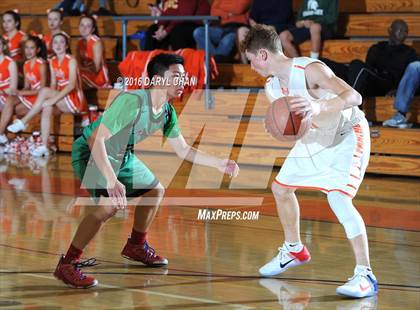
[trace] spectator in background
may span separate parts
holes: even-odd
[[[3,107],[6,103],[9,96],[15,92],[18,86],[18,75],[17,66],[15,62],[9,55],[9,51],[7,41],[4,37],[0,37],[0,112],[2,111]],[[5,142],[1,142],[5,139],[0,139],[0,144],[3,144]]]
[[[42,40],[43,40],[46,46],[48,54],[48,58],[50,58],[54,56],[54,52],[53,52],[51,43],[52,39],[53,36],[57,33],[62,32],[61,27],[63,23],[63,18],[64,18],[62,9],[52,9],[47,11],[49,33],[46,34],[42,36]]]
[[[294,25],[293,24],[293,19],[292,0],[284,0],[280,1],[276,0],[266,0],[264,1],[253,1],[250,11],[249,25],[253,26],[257,24],[263,24],[267,25],[272,26],[276,29],[277,33],[280,33]],[[237,34],[238,39],[239,46],[246,36],[249,31],[249,27],[240,27]],[[246,56],[241,52],[241,63],[247,63]]]
[[[168,49],[177,50],[183,48],[195,48],[196,45],[193,36],[193,32],[198,26],[198,22],[168,21],[159,21],[156,25],[152,25],[146,33],[146,39],[145,50],[164,49]],[[184,16],[205,15],[209,15],[210,11],[210,7],[207,0],[180,0],[176,1],[170,0],[164,0],[162,3],[162,16]]]
[[[23,60],[22,43],[27,39],[27,35],[22,31],[20,30],[21,26],[21,18],[17,10],[10,10],[3,13],[2,20],[2,24],[4,32],[3,38],[7,40],[8,44],[8,48],[11,58],[20,65]]]
[[[396,97],[394,103],[394,107],[397,111],[395,115],[390,119],[383,122],[383,126],[387,127],[404,128],[409,128],[413,125],[407,121],[406,114],[410,108],[411,103],[414,96],[420,89],[420,61],[418,60],[413,62],[408,65],[400,82],[397,90]]]
[[[389,28],[389,37],[388,41],[379,42],[370,47],[368,51],[365,64],[359,60],[354,60],[348,65],[335,62],[328,59],[322,59],[334,72],[338,76],[347,82],[363,96],[383,96],[396,89],[401,79],[408,64],[417,59],[416,50],[413,48],[404,44],[404,42],[408,34],[408,25],[402,20],[394,20]]]
[[[38,37],[34,36],[30,36],[25,42],[24,48],[26,60],[24,64],[24,88],[21,90],[13,89],[9,90],[9,93],[1,115],[0,124],[0,144],[6,145],[2,152],[13,152],[13,150],[8,148],[8,140],[5,134],[5,130],[14,113],[19,117],[24,116],[32,107],[35,102],[40,89],[46,86],[47,80],[47,64],[46,60],[47,54],[47,50],[43,41]]]
[[[246,26],[248,23],[248,12],[251,5],[251,0],[214,0],[211,7],[211,16],[220,16],[220,22],[209,27],[209,48],[210,54],[214,56],[217,61],[229,61],[232,55],[236,41],[236,37],[237,29],[242,26]],[[205,48],[205,27],[199,27],[194,30],[193,36],[200,50]]]
[[[104,50],[102,41],[99,36],[97,26],[97,22],[95,17],[90,15],[85,15],[80,18],[79,27],[79,32],[82,37],[78,42],[78,47],[76,55],[80,70],[80,74],[83,82],[83,86],[87,88],[105,88],[109,87],[108,69],[104,57]]]
[[[93,0],[89,1],[88,5],[85,4],[83,0],[63,0],[53,8],[55,9],[62,9],[64,15],[78,16],[87,11],[87,7],[91,7]],[[99,9],[92,14],[99,15],[116,15],[113,9],[113,1],[109,0],[110,10],[106,9],[106,0],[99,0]]]
[[[49,154],[48,143],[51,127],[51,118],[54,108],[56,113],[67,113],[80,114],[87,111],[87,104],[81,86],[78,65],[76,59],[71,56],[70,49],[69,38],[63,33],[58,33],[53,36],[52,44],[55,55],[50,61],[50,69],[51,80],[50,87],[44,87],[39,92],[36,100],[27,114],[21,119],[16,119],[13,124],[8,126],[7,130],[13,133],[19,132],[25,129],[29,121],[40,112],[42,112],[41,119],[41,132],[42,144],[32,150],[31,155],[35,157],[47,156]]]
[[[324,40],[332,38],[337,28],[338,6],[338,0],[304,0],[297,16],[297,20],[295,26],[281,32],[280,37],[285,54],[290,57],[295,57],[300,56],[296,46],[301,43],[310,39],[311,41],[311,50],[310,57],[313,58],[318,59],[321,48],[322,40]]]

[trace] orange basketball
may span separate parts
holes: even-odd
[[[311,126],[311,120],[310,118],[302,122],[304,116],[298,114],[290,110],[289,103],[290,97],[281,97],[283,98],[276,99],[270,106],[267,111],[265,121],[265,125],[268,132],[276,139],[280,141],[295,141],[299,139],[307,133]]]

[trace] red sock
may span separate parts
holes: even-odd
[[[132,232],[129,241],[133,244],[142,244],[146,242],[147,236],[147,232],[142,232],[136,231],[133,227]]]
[[[72,262],[72,261],[76,261],[79,260],[83,251],[75,247],[71,244],[64,258],[64,263],[68,264]]]

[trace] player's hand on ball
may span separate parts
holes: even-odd
[[[224,159],[221,163],[219,169],[218,167],[219,171],[220,171],[224,173],[229,174],[230,177],[236,177],[239,173],[239,167],[234,160]]]
[[[127,206],[126,191],[125,187],[122,183],[117,180],[113,181],[115,182],[108,182],[107,186],[107,190],[109,197],[117,209],[123,209]]]
[[[310,101],[303,97],[293,97],[293,98],[289,100],[289,106],[290,110],[295,112],[298,114],[302,115],[303,117],[308,116],[315,116],[319,114],[320,112],[320,106],[317,102],[313,101]]]

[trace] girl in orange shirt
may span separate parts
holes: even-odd
[[[96,20],[95,16],[85,15],[80,18],[79,26],[79,30],[82,37],[78,43],[77,57],[80,68],[81,75],[84,86],[88,88],[102,88],[109,87],[108,70],[104,60],[103,49],[103,45],[101,40],[98,35]]]
[[[7,141],[6,137],[4,133],[6,127],[15,112],[18,117],[24,116],[32,107],[35,102],[40,89],[46,85],[47,77],[46,48],[42,40],[37,37],[30,36],[25,43],[24,48],[26,60],[24,64],[24,74],[25,80],[23,89],[19,91],[15,90],[10,92],[5,105],[3,109],[0,121],[0,139],[4,145]]]
[[[3,119],[3,108],[7,101],[9,96],[17,90],[18,79],[17,64],[8,56],[9,52],[8,49],[7,40],[0,36],[0,105],[1,119]],[[8,140],[4,133],[7,122],[5,122],[3,127],[3,122],[0,122],[0,146],[7,144]]]
[[[42,145],[34,149],[31,153],[34,157],[47,156],[49,152],[47,147],[50,130],[50,120],[54,107],[57,113],[70,113],[77,114],[86,111],[87,106],[81,85],[77,62],[74,57],[71,56],[69,46],[69,38],[63,33],[58,33],[53,36],[52,45],[55,56],[50,60],[51,86],[42,88],[32,108],[24,118],[18,119],[6,129],[14,133],[24,130],[28,122],[37,114],[42,111],[41,124],[41,131]]]
[[[21,25],[21,18],[17,11],[18,10],[10,10],[3,13],[2,19],[2,23],[3,29],[5,33],[4,33],[3,37],[8,40],[8,45],[10,56],[15,62],[19,62],[23,61],[23,56],[21,47],[23,42],[27,39],[27,35],[24,32],[20,31]]]
[[[43,36],[42,38],[47,48],[48,54],[48,59],[52,58],[54,55],[54,53],[52,49],[52,45],[51,43],[53,35],[58,34],[56,33],[62,32],[61,27],[63,23],[63,18],[64,18],[62,9],[52,9],[47,11],[47,13],[49,33],[44,35]]]

